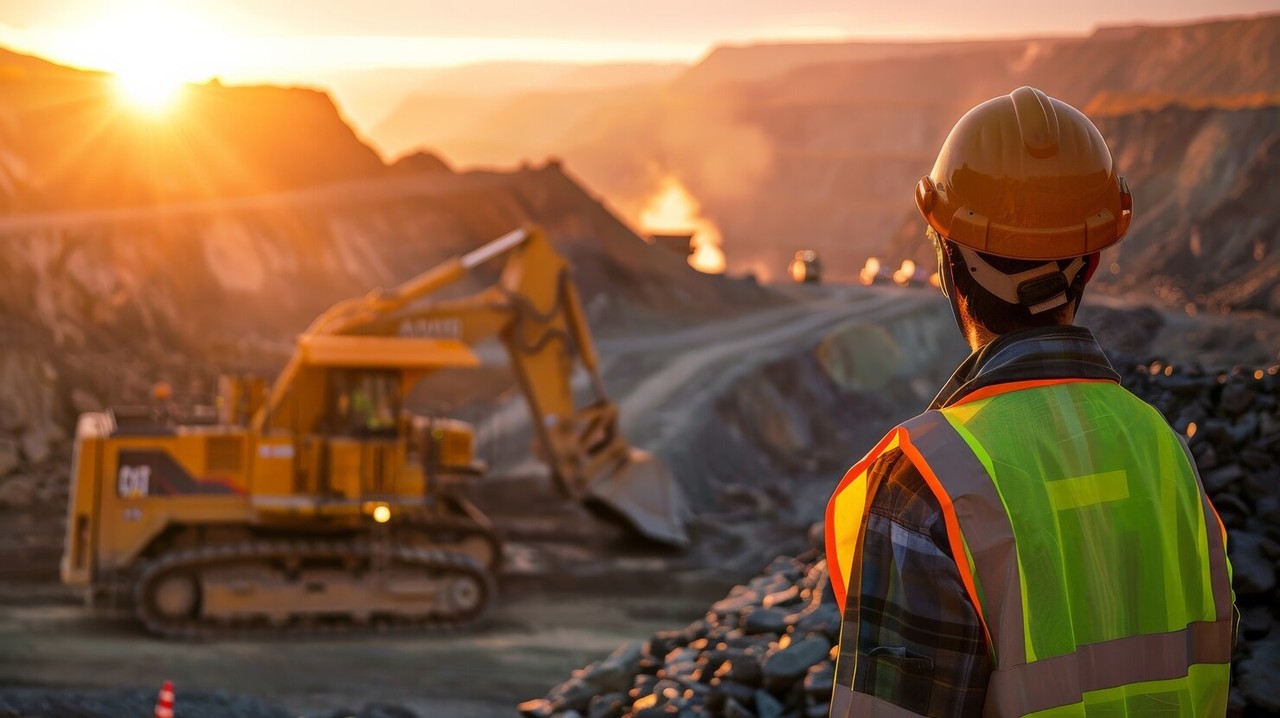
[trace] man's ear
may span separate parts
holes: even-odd
[[[1086,266],[1083,279],[1082,286],[1087,286],[1093,275],[1100,265],[1100,257],[1101,251],[1090,254],[1086,256]]]

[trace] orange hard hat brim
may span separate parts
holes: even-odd
[[[1108,208],[1102,208],[1076,225],[1041,228],[1019,227],[993,223],[986,217],[964,206],[948,202],[946,194],[938,190],[931,177],[925,176],[917,184],[915,198],[917,207],[930,226],[944,238],[987,254],[1025,260],[1052,260],[1072,258],[1100,251],[1120,241],[1127,232],[1132,216],[1132,197],[1123,178],[1119,178],[1120,189],[1119,216]]]

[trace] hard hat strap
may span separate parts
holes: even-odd
[[[956,244],[973,280],[993,295],[1010,304],[1027,306],[1032,315],[1038,314],[1066,304],[1068,300],[1067,293],[1085,264],[1084,257],[1075,257],[1064,269],[1055,261],[1014,274],[1006,274],[987,263],[977,251],[963,245]]]

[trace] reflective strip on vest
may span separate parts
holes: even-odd
[[[1154,410],[1115,384],[1071,382],[988,396],[921,415],[891,432],[881,446],[897,445],[916,466],[940,503],[953,557],[986,631],[993,659],[985,716],[1200,716],[1225,712],[1231,643],[1232,599],[1224,529],[1203,491],[1183,445]],[[827,534],[855,547],[843,555],[857,561],[866,518],[839,511],[838,493],[828,507]],[[868,707],[887,702],[849,690],[852,715],[904,715]],[[884,451],[873,451],[841,485],[862,483],[859,511],[866,511],[866,469]],[[841,639],[856,638],[856,627],[846,626]],[[849,591],[859,591],[860,576],[852,575]]]
[[[840,610],[844,613],[847,588],[850,584],[852,567],[861,565],[859,556],[863,523],[866,519],[865,510],[870,489],[867,472],[871,465],[882,455],[898,447],[898,439],[902,431],[899,427],[890,432],[861,460],[848,471],[833,493],[826,510],[824,529],[829,578]]]
[[[833,689],[833,695],[828,718],[920,718],[918,714],[871,695],[854,691],[847,686],[837,683]]]

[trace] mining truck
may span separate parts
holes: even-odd
[[[411,415],[403,406],[409,390],[434,371],[478,366],[475,343],[495,337],[504,345],[533,419],[536,451],[565,499],[580,501],[657,542],[685,545],[683,494],[665,467],[651,455],[630,446],[618,429],[618,408],[606,396],[593,343],[568,265],[537,226],[515,231],[422,273],[395,288],[340,302],[311,322],[273,386],[252,377],[222,377],[216,411],[185,414],[172,407],[119,408],[78,417],[61,580],[84,590],[90,605],[131,607],[146,629],[161,636],[191,638],[376,628],[432,630],[478,624],[493,604],[502,546],[491,520],[466,497],[466,487],[486,471],[475,455],[473,427],[454,418]],[[497,284],[469,297],[433,301],[431,296],[484,264],[505,259]],[[592,400],[575,404],[570,378],[577,365],[589,376]]]
[[[816,250],[797,250],[788,266],[788,273],[795,283],[816,284],[821,282],[822,268],[822,262]]]

